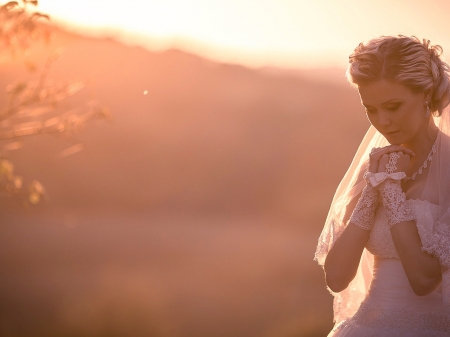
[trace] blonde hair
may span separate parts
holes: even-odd
[[[346,74],[348,81],[356,87],[364,84],[383,79],[403,84],[415,92],[422,92],[430,96],[430,111],[439,116],[450,101],[449,65],[442,58],[442,47],[438,45],[430,45],[430,41],[425,39],[421,42],[417,37],[408,37],[400,35],[398,37],[386,36],[370,40],[366,43],[360,43],[349,57],[349,64]]]

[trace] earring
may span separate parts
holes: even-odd
[[[426,112],[425,116],[427,119],[430,115],[430,105],[428,101],[425,102],[426,108]]]

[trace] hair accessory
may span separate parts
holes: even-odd
[[[394,173],[397,168],[396,165],[397,161],[400,157],[399,153],[393,152],[389,154],[389,161],[387,165],[386,163],[386,173],[390,174]]]

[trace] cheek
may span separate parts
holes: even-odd
[[[407,119],[401,126],[401,132],[403,136],[403,137],[408,138],[408,139],[413,137],[419,133],[421,129],[422,124],[418,123],[417,119]]]
[[[411,110],[408,112],[404,114],[404,115],[400,120],[401,125],[402,124],[403,128],[411,132],[415,132],[416,131],[421,127],[425,120],[424,115],[423,117],[422,112],[416,109],[417,110]]]

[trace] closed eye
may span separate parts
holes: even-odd
[[[399,106],[400,108],[401,103],[397,103],[397,104],[390,105],[385,108],[388,108],[386,109],[390,111],[394,111],[398,110]]]

